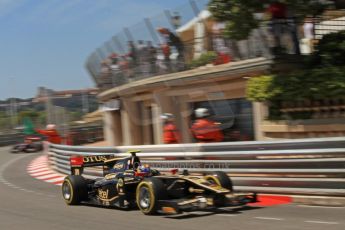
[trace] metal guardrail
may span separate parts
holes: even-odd
[[[142,146],[96,147],[51,145],[48,152],[50,165],[55,170],[66,174],[70,173],[69,157],[73,155],[108,155],[125,156],[127,150],[137,149],[143,151],[137,155],[141,158],[143,163],[147,163],[164,173],[173,168],[187,169],[192,173],[198,174],[209,171],[216,171],[220,170],[226,172],[232,179],[236,190],[291,194],[322,195],[345,196],[345,137],[337,138],[322,138],[276,141],[266,141],[234,142],[203,144],[154,145]],[[102,167],[86,168],[83,175],[89,178],[102,177]]]
[[[6,146],[15,144],[21,141],[24,137],[24,135],[19,133],[18,134],[14,134],[2,135],[0,137],[0,146]]]

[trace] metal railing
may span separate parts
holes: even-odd
[[[204,0],[196,1],[191,0],[190,3],[172,11],[165,11],[156,16],[147,18],[133,26],[125,28],[93,52],[86,61],[86,68],[92,76],[100,89],[104,90],[138,80],[150,77],[171,73],[179,72],[193,67],[192,60],[207,51],[217,51],[219,62],[223,58],[233,61],[243,60],[258,57],[270,58],[284,54],[311,54],[314,50],[314,44],[326,34],[345,30],[345,21],[344,12],[340,11],[335,15],[320,15],[311,19],[313,39],[303,37],[307,35],[298,36],[298,31],[304,27],[303,23],[297,23],[295,18],[290,18],[275,20],[261,20],[259,28],[253,30],[246,40],[238,41],[224,38],[221,33],[210,26],[212,20],[208,21],[211,15],[208,11],[203,11],[208,1]],[[177,45],[167,44],[166,39],[158,32],[156,28],[166,28],[181,39],[180,50]],[[198,35],[197,31],[198,22],[203,28]],[[165,55],[165,47],[169,49],[169,54]],[[187,30],[191,30],[188,35],[184,34]]]
[[[81,145],[95,142],[104,140],[103,126],[99,125],[95,126],[86,126],[76,127],[72,127],[69,129],[69,133],[70,141],[72,145]]]
[[[51,167],[57,171],[66,174],[70,173],[69,157],[73,155],[103,155],[126,156],[126,151],[134,149],[141,150],[138,155],[142,161],[163,172],[168,172],[173,168],[186,169],[193,173],[199,174],[204,172],[220,170],[226,172],[232,179],[236,190],[291,194],[345,196],[345,137],[340,138],[322,138],[267,142],[249,141],[251,142],[200,144],[158,145],[140,146],[94,147],[51,145],[48,154]],[[85,169],[84,176],[91,178],[100,177],[103,173],[100,167]]]
[[[23,139],[25,135],[20,133],[15,133],[17,134],[13,134],[1,135],[0,138],[0,146],[6,146],[15,144],[23,140]]]
[[[334,18],[330,17],[319,17],[314,19],[315,23],[314,34],[314,38],[316,39],[320,39],[325,35],[330,33],[334,33],[338,32],[343,31],[345,30],[345,16],[342,17],[338,17]],[[342,13],[345,15],[345,11]]]

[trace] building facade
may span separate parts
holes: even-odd
[[[158,76],[133,82],[104,91],[98,95],[99,99],[104,105],[104,131],[107,142],[112,145],[162,144],[162,122],[159,117],[163,113],[171,113],[175,116],[177,126],[181,134],[183,143],[189,143],[194,142],[189,130],[194,118],[194,109],[201,107],[210,109],[212,115],[212,119],[220,123],[226,141],[253,140],[260,138],[259,124],[262,120],[259,106],[250,102],[245,99],[246,80],[251,77],[264,74],[270,69],[270,61],[263,58],[257,58],[216,66],[210,66],[182,72]]]

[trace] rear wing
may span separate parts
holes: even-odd
[[[135,168],[139,166],[140,162],[139,158],[136,155],[136,153],[141,151],[134,150],[136,151],[128,151],[132,155],[127,157],[117,158],[115,156],[109,155],[104,155],[82,156],[71,156],[70,159],[71,175],[82,175],[84,167],[85,168],[86,167],[103,166],[103,174],[108,173],[109,169],[114,167],[118,171],[124,170],[126,166],[125,167],[126,162],[128,162],[128,166],[132,168],[134,167]],[[121,166],[122,164],[122,167],[118,167]]]
[[[101,166],[105,166],[105,161],[111,158],[112,158],[112,156],[106,155],[99,155],[97,156],[71,156],[70,159],[71,175],[82,175],[84,167],[88,167]]]

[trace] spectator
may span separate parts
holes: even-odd
[[[109,57],[109,58],[111,62],[111,64],[117,64],[118,60],[118,55],[116,53],[112,53]]]
[[[303,27],[303,29],[304,39],[302,40],[305,45],[306,43],[306,48],[305,53],[311,53],[313,52],[313,48],[314,30],[314,25],[312,19],[313,18],[307,17],[304,22]]]
[[[171,53],[170,48],[168,44],[165,43],[161,45],[161,52],[163,56],[163,62],[161,66],[160,66],[163,71],[161,72],[166,73],[171,71],[171,66],[170,57]]]
[[[163,132],[163,140],[165,144],[173,144],[180,143],[180,135],[176,126],[174,123],[174,116],[171,114],[169,113],[165,113],[161,115],[161,119],[162,119],[164,123]]]
[[[122,82],[126,82],[130,79],[132,75],[131,73],[131,69],[129,68],[129,64],[128,57],[125,55],[121,55],[119,58],[119,65],[121,76],[123,77]]]
[[[151,41],[147,41],[147,48],[149,64],[149,68],[150,74],[156,74],[157,70],[156,68],[157,62],[157,52],[156,47],[153,46]]]
[[[103,60],[101,63],[101,74],[104,74],[105,75],[110,73],[110,66],[107,60]]]
[[[166,43],[170,46],[175,47],[175,48],[177,51],[178,52],[177,61],[184,64],[184,46],[182,42],[179,37],[166,28],[158,28],[157,30],[165,39]]]
[[[213,47],[215,52],[216,51],[218,53],[228,54],[230,53],[229,49],[226,45],[225,40],[223,36],[223,32],[225,28],[225,22],[219,22],[215,21],[212,27]]]
[[[111,70],[110,65],[108,59],[104,59],[106,60],[102,60],[100,64],[101,65],[100,69],[100,73],[101,73],[99,77],[101,87],[104,88],[112,87],[110,86],[112,85]]]
[[[128,51],[127,57],[129,64],[129,68],[131,71],[131,77],[134,77],[135,72],[135,68],[138,64],[138,61],[137,50],[133,42],[134,41],[128,41],[128,47],[129,53]]]
[[[136,71],[139,75],[143,76],[142,75],[146,76],[147,72],[146,68],[147,64],[147,48],[143,41],[142,40],[138,40],[137,52],[138,62],[138,70]]]
[[[58,133],[54,124],[48,124],[45,130],[37,130],[35,131],[47,137],[47,141],[54,144],[61,144],[62,140],[60,135]]]
[[[210,119],[209,118],[210,114],[207,108],[199,108],[195,110],[195,112],[196,120],[192,126],[191,131],[196,140],[201,143],[215,142],[219,142],[223,140],[224,137],[217,123],[216,123]]]
[[[118,57],[116,53],[112,53],[109,57],[109,58],[111,61],[110,69],[111,71],[112,82],[113,86],[115,86],[119,85],[121,80],[120,78],[120,74],[119,61]]]
[[[275,43],[274,48],[277,53],[277,49],[282,48],[281,43],[281,36],[284,32],[284,28],[286,21],[287,12],[287,8],[285,4],[279,1],[274,1],[276,2],[271,3],[267,9],[267,13],[268,13],[271,19],[272,27],[272,33],[274,37],[274,41]]]

